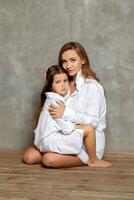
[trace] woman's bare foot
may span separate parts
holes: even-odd
[[[98,158],[97,158],[93,161],[89,161],[88,164],[89,167],[96,167],[107,168],[112,166],[112,164],[111,163]]]

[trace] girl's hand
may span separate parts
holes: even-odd
[[[56,101],[56,103],[59,105],[52,105],[49,109],[49,111],[52,117],[55,118],[62,118],[62,117],[64,113],[65,107],[64,103],[60,101]]]

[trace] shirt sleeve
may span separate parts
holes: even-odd
[[[62,134],[71,134],[71,132],[75,129],[75,125],[72,121],[71,123],[70,120],[65,120],[62,118],[56,118],[58,119],[53,119],[54,120],[56,124],[56,128],[59,132],[60,130]],[[48,109],[50,105],[55,104],[56,106],[55,101],[55,99],[48,99],[50,100],[46,100],[46,105],[47,109]],[[51,130],[51,127],[54,125],[50,122],[49,125]],[[51,113],[49,113],[51,120],[52,120],[52,118],[50,114]]]
[[[59,129],[62,133],[66,135],[67,134],[71,134],[71,133],[75,128],[75,124],[69,121],[68,121],[58,118],[59,119],[55,119],[55,120],[57,123],[59,127]]]
[[[68,119],[72,122],[76,124],[76,123],[85,124],[89,124],[96,128],[100,119],[100,117],[104,116],[106,113],[106,104],[105,100],[104,93],[103,89],[98,88],[94,86],[92,86],[92,90],[90,90],[90,94],[87,98],[85,102],[86,104],[86,112],[82,113],[75,112],[74,110],[66,106],[64,114],[64,118],[67,119]]]

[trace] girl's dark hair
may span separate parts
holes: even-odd
[[[75,50],[76,52],[85,63],[82,66],[82,74],[84,78],[92,78],[98,81],[99,83],[99,79],[96,74],[91,68],[90,66],[90,62],[86,52],[82,45],[81,45],[77,42],[69,42],[65,44],[64,45],[61,49],[59,53],[59,57],[58,62],[59,60],[59,65],[62,65],[62,56],[65,51],[70,50]]]
[[[51,65],[53,66],[49,67],[46,73],[46,79],[45,84],[42,90],[40,97],[40,102],[37,108],[33,121],[33,128],[32,126],[33,130],[37,127],[37,126],[40,114],[44,105],[46,98],[45,92],[50,92],[51,90],[53,81],[54,75],[58,74],[62,74],[63,73],[68,75],[66,71],[62,66],[56,65]]]

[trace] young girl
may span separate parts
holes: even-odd
[[[94,136],[94,129],[88,126],[83,126],[75,124],[68,120],[65,120],[64,117],[55,119],[53,119],[49,112],[49,107],[52,105],[56,104],[56,101],[62,101],[65,105],[69,95],[69,84],[68,75],[66,71],[65,71],[63,67],[56,65],[50,67],[47,71],[46,76],[46,82],[41,94],[40,108],[41,112],[40,111],[40,116],[36,117],[36,123],[37,125],[35,131],[34,129],[35,135],[34,145],[40,150],[40,152],[46,153],[44,152],[55,152],[61,154],[73,154],[78,155],[82,147],[83,141],[83,139],[91,160],[92,161],[97,158],[96,157],[95,146],[92,150],[91,147],[90,143],[94,140],[95,140]],[[100,165],[104,165],[103,161]],[[87,164],[90,165],[90,162]],[[95,145],[95,141],[94,142]]]

